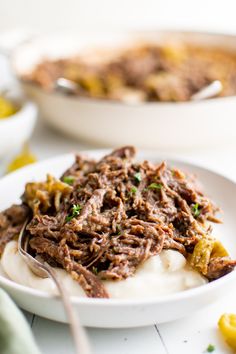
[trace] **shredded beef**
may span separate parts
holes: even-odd
[[[98,161],[91,160],[82,156],[77,156],[74,164],[62,176],[60,182],[49,175],[45,182],[27,184],[22,200],[23,205],[13,206],[0,214],[0,252],[2,252],[6,243],[18,235],[20,229],[29,212],[32,216],[27,228],[30,238],[30,245],[33,256],[39,255],[51,265],[64,268],[82,287],[88,297],[109,297],[101,280],[121,280],[134,275],[138,267],[150,257],[159,254],[164,249],[172,249],[182,253],[187,258],[193,252],[195,247],[202,238],[209,237],[212,229],[209,225],[209,221],[219,222],[215,215],[218,209],[202,192],[193,177],[177,169],[171,169],[163,162],[157,165],[147,161],[135,162],[135,147],[128,146],[116,150]],[[227,257],[216,257],[209,260],[206,277],[213,281],[234,269],[236,262]]]
[[[25,205],[24,204],[20,205],[13,205],[0,214],[0,257],[2,253],[6,244],[10,241],[16,237],[18,237],[19,232],[21,229],[24,223],[29,212],[29,208]]]
[[[230,273],[235,267],[236,265],[236,260],[233,260],[228,257],[216,257],[218,258],[213,258],[210,262],[208,266],[207,278],[210,280],[214,280],[219,278],[226,274]]]

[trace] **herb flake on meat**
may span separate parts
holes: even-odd
[[[136,180],[136,181],[140,183],[142,179],[142,177],[141,172],[137,172],[134,176],[134,177]]]
[[[72,221],[71,220],[79,215],[82,208],[82,206],[78,204],[76,206],[75,203],[72,207],[72,210],[70,215],[67,215],[66,220],[66,222]]]
[[[195,203],[192,208],[193,214],[196,219],[201,213],[200,209],[199,208],[199,204],[197,203]]]
[[[154,189],[158,190],[161,190],[162,188],[163,187],[161,183],[151,183],[148,187],[148,189],[151,189],[156,190]]]
[[[75,178],[76,177],[70,176],[64,176],[63,178],[63,182],[64,182],[70,185],[73,185]]]
[[[130,191],[131,194],[135,194],[137,192],[137,188],[134,186],[133,186]]]

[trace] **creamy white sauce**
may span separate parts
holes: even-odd
[[[121,281],[103,281],[104,284],[111,298],[140,298],[157,297],[181,291],[199,286],[204,284],[208,281],[194,270],[189,267],[183,255],[176,251],[172,250],[163,250],[160,255],[151,257],[141,266],[137,270],[134,276]],[[37,276],[32,272],[17,251],[17,241],[11,241],[6,246],[1,259],[1,266],[3,271],[9,278],[17,283],[53,294],[57,293],[55,286],[52,280],[48,278],[44,279]],[[82,297],[86,296],[84,292],[77,282],[72,279],[70,275],[61,269],[57,269],[56,271],[70,294]]]

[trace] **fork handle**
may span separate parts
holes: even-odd
[[[79,319],[76,315],[73,309],[72,304],[70,300],[70,297],[65,287],[60,280],[54,269],[50,268],[52,267],[47,267],[47,270],[50,276],[54,281],[57,287],[63,303],[64,307],[69,323],[76,350],[76,354],[92,354],[87,335],[84,329],[80,323]]]

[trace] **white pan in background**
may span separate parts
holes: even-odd
[[[17,48],[12,55],[12,62],[15,73],[20,80],[26,93],[38,104],[43,117],[50,125],[70,136],[104,146],[115,146],[127,144],[133,144],[139,147],[175,150],[181,148],[188,148],[207,147],[220,144],[235,142],[236,132],[236,97],[229,97],[212,99],[201,102],[168,103],[154,102],[146,102],[134,105],[106,100],[98,100],[91,98],[82,98],[70,96],[57,92],[49,93],[34,85],[21,80],[22,75],[28,73],[41,61],[46,58],[61,58],[79,53],[85,54],[86,50],[90,48],[105,47],[114,50],[119,47],[146,40],[159,43],[182,40],[188,43],[225,48],[236,52],[236,36],[231,35],[190,32],[154,31],[150,32],[138,32],[100,35],[96,34],[83,34],[79,36],[66,35],[62,36],[51,36],[37,38]]]
[[[233,272],[211,283],[189,290],[158,298],[126,300],[108,299],[97,299],[73,297],[72,299],[74,310],[78,312],[84,326],[111,328],[130,327],[136,327],[171,321],[185,316],[197,311],[219,299],[234,289],[236,281],[236,271]],[[236,224],[235,212],[236,184],[223,176],[192,164],[175,161],[169,163],[196,174],[202,183],[206,192],[224,210],[222,225],[213,225],[214,234],[220,237],[223,243],[233,258],[236,258],[235,236]],[[22,169],[5,177],[0,180],[0,211],[18,201],[24,189],[25,183],[31,180],[43,180],[48,172],[57,176],[61,175],[64,170],[70,166],[73,161],[73,155],[64,155],[44,161]],[[15,283],[0,274],[0,286],[6,290],[21,308],[43,317],[62,322],[66,321],[62,304],[58,298],[41,291],[32,289]],[[155,162],[160,161],[154,152],[138,154],[139,159],[149,159]],[[89,156],[98,158],[104,155],[104,151],[90,151]]]

